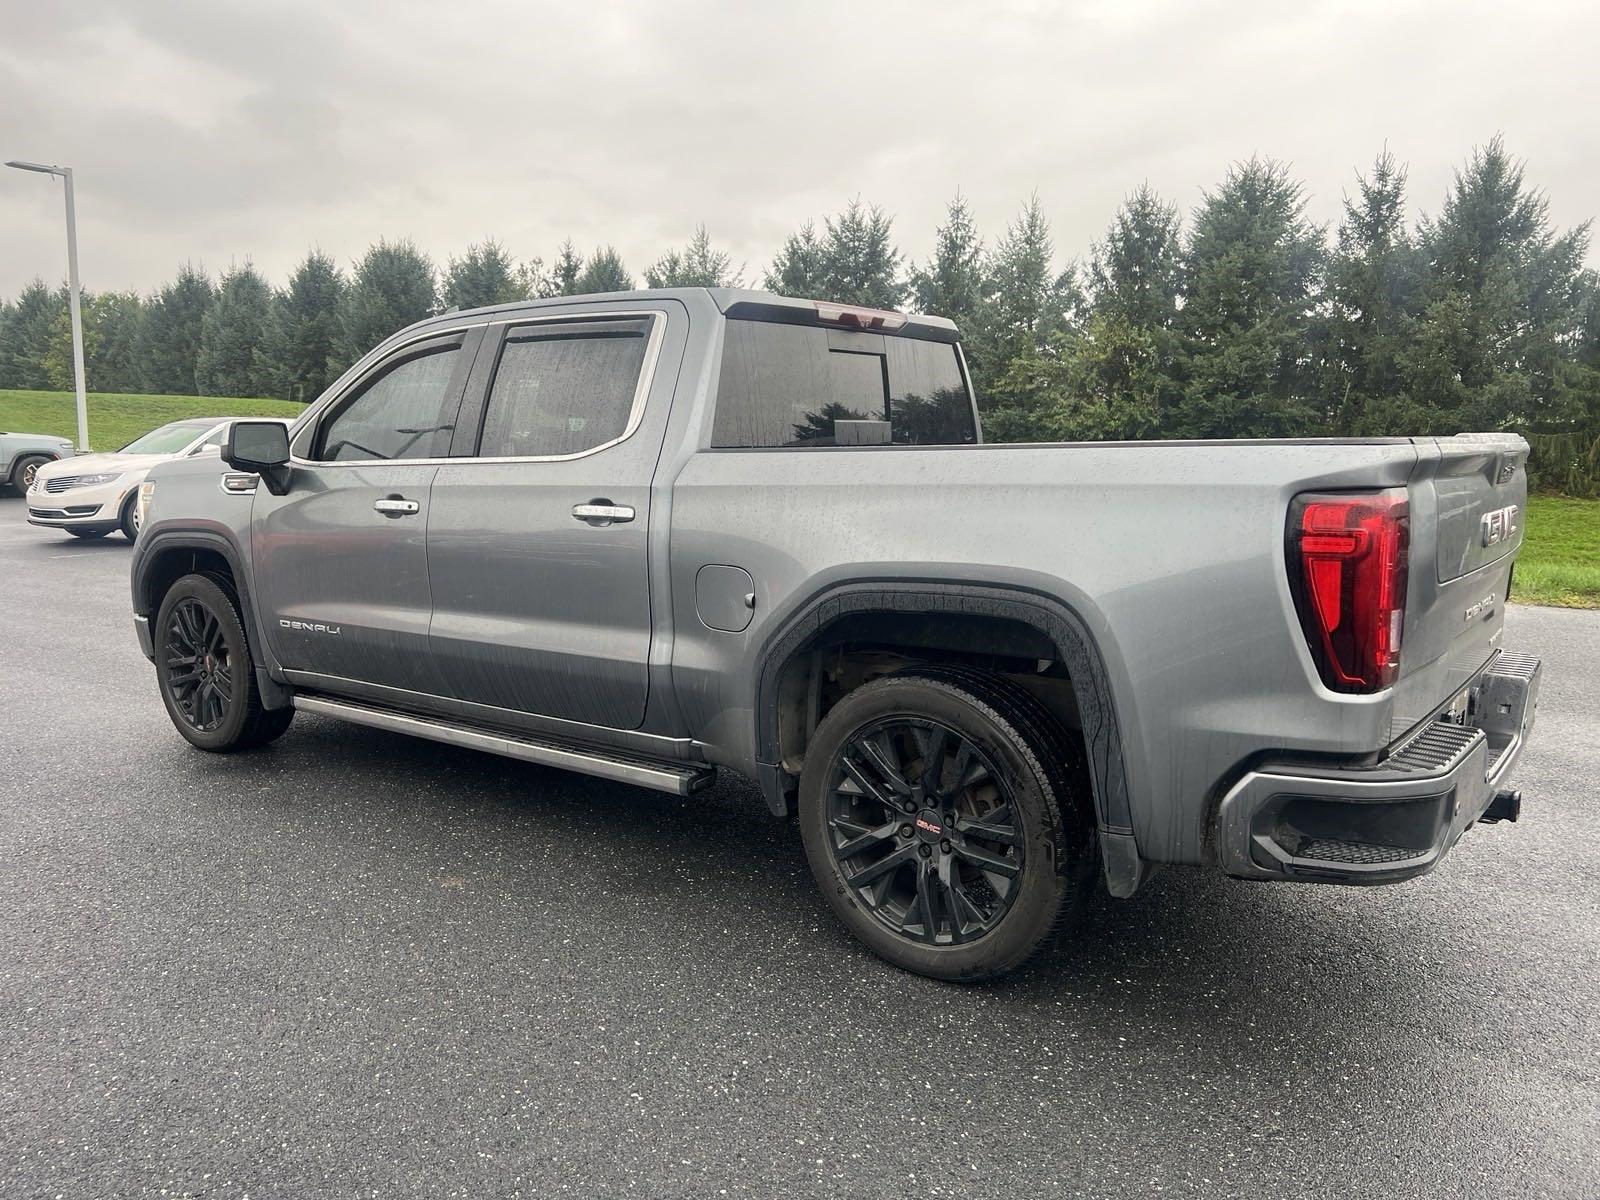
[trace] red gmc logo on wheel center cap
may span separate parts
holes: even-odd
[[[915,823],[917,828],[934,834],[941,834],[941,826],[924,818],[919,816]]]

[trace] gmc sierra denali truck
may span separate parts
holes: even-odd
[[[1030,445],[985,445],[955,328],[943,320],[732,290],[685,289],[573,298],[446,314],[399,332],[358,362],[292,425],[235,421],[220,458],[166,463],[150,473],[131,577],[136,629],[176,729],[203,751],[238,751],[282,736],[297,709],[685,795],[703,787],[719,765],[753,777],[775,815],[797,814],[811,867],[833,912],[867,946],[903,968],[944,979],[984,979],[1018,966],[1065,924],[1097,881],[1126,898],[1161,864],[1201,865],[1243,879],[1372,884],[1426,873],[1474,823],[1516,818],[1521,796],[1504,786],[1532,725],[1540,663],[1501,646],[1504,606],[1522,530],[1527,445],[1517,436]]]

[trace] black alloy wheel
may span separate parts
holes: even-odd
[[[155,662],[162,699],[176,728],[190,743],[203,750],[221,753],[243,750],[270,742],[286,731],[295,713],[292,707],[264,709],[249,644],[230,581],[222,576],[191,574],[176,581],[164,596],[152,623]]]
[[[957,945],[982,937],[1003,919],[1017,895],[1024,862],[1024,841],[1008,784],[987,755],[969,738],[939,722],[904,715],[877,721],[856,730],[835,753],[829,777],[829,851],[842,877],[861,905],[886,927],[900,936],[932,945]]]
[[[184,597],[167,614],[165,650],[161,667],[165,674],[165,686],[183,720],[198,732],[209,733],[221,728],[236,701],[235,666],[219,615],[197,597]]]
[[[1062,728],[1039,700],[1005,676],[956,665],[929,665],[878,678],[843,695],[826,714],[809,741],[799,787],[799,819],[808,861],[829,906],[853,935],[890,963],[933,978],[971,983],[1015,970],[1050,942],[1091,895],[1098,858],[1092,800],[1079,737]]]

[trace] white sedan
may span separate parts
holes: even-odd
[[[218,453],[233,418],[194,418],[169,423],[146,434],[115,452],[82,455],[38,467],[26,496],[29,524],[61,529],[78,538],[97,538],[119,530],[132,542],[139,531],[138,489],[152,466],[178,458]]]

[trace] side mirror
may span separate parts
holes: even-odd
[[[271,494],[282,495],[287,491],[290,476],[288,431],[286,426],[279,422],[242,420],[231,423],[221,451],[222,461],[235,470],[258,474]]]

